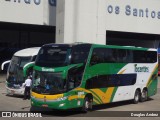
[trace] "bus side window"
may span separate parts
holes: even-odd
[[[150,51],[148,52],[147,53],[147,59],[146,59],[148,63],[153,63],[157,62],[157,52],[155,51]]]
[[[90,61],[90,65],[96,65],[94,64],[104,63],[104,59],[105,51],[104,50],[106,49],[100,48],[95,48],[93,51],[92,56]]]
[[[91,60],[90,64],[93,65],[97,64],[98,62],[98,56],[95,54],[93,54],[91,58]]]
[[[126,63],[127,61],[127,50],[121,49],[117,51],[118,53],[118,62],[122,63]]]
[[[103,51],[105,51],[104,60],[105,63],[114,63],[116,61],[114,56],[113,55],[113,49],[107,48]]]

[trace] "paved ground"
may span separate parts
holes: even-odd
[[[95,118],[96,114],[100,114],[104,115],[106,114],[110,115],[113,114],[113,116],[120,115],[120,114],[122,115],[125,113],[123,112],[111,112],[110,114],[109,111],[151,111],[150,113],[157,113],[153,111],[160,111],[160,77],[159,79],[158,90],[158,94],[157,94],[147,101],[143,103],[135,104],[133,104],[129,101],[114,103],[105,105],[95,106],[93,112],[90,112],[86,114],[84,114],[80,112],[73,113],[59,112],[53,112],[55,111],[50,112],[46,112],[43,114],[41,115],[46,116],[48,116],[47,119],[54,119],[58,120],[57,116],[58,117],[67,117],[66,119],[70,119],[68,117],[74,117],[74,119],[87,119],[91,120],[92,118],[90,117],[94,116]],[[0,111],[24,111],[37,110],[50,111],[50,109],[43,109],[35,108],[31,108],[29,100],[23,100],[21,96],[15,96],[17,97],[10,96],[6,96],[5,83],[5,79],[6,75],[0,75]],[[124,120],[128,118],[117,118],[119,119],[123,119]],[[108,111],[108,112],[98,112],[100,111]],[[106,119],[102,117],[99,118],[107,120]],[[115,119],[117,119],[112,117],[113,120]],[[130,115],[131,113],[132,112],[128,113]],[[137,112],[135,113],[139,113],[141,112]],[[158,119],[160,118],[156,118],[154,119]],[[107,118],[109,119],[108,116]],[[132,119],[134,119],[133,117]],[[160,112],[159,113],[160,115]]]

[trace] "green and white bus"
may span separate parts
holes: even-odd
[[[146,101],[148,97],[154,96],[157,92],[157,82],[158,70],[157,53],[156,49],[152,49],[137,47],[121,46],[107,45],[87,44],[81,43],[83,44],[49,44],[42,46],[37,56],[33,69],[33,80],[31,98],[31,105],[39,107],[45,107],[62,110],[81,107],[83,111],[87,111],[91,109],[93,105],[105,104],[108,103],[127,100],[133,100],[134,103],[138,103],[140,101]],[[30,65],[33,66],[33,63],[24,68],[24,74],[27,69]]]

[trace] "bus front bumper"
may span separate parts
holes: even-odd
[[[31,96],[31,106],[39,107],[52,108],[50,109],[64,110],[68,109],[68,100],[63,99],[59,100],[61,99],[53,100],[38,99]]]
[[[24,88],[16,89],[14,89],[6,87],[7,94],[10,95],[24,95]]]

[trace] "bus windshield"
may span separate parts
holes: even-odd
[[[62,74],[61,72],[57,73],[49,72],[44,72],[34,71],[33,74],[33,79],[35,79],[31,82],[33,82],[32,85],[32,91],[33,91],[40,94],[56,94],[64,92],[66,89],[66,84],[65,80],[62,79]]]
[[[38,55],[35,63],[37,66],[50,67],[59,67],[66,66],[70,64],[72,64],[85,63],[88,57],[89,49],[90,51],[90,46],[86,46],[76,45],[77,46],[69,47],[63,47],[59,46],[53,47],[42,47]]]
[[[20,84],[24,82],[23,75],[23,66],[27,63],[31,61],[31,57],[23,57],[13,56],[8,70],[8,76],[7,81],[10,83],[17,84],[21,83]]]
[[[76,46],[65,47],[60,46],[52,47],[48,46],[42,47],[37,56],[35,63],[35,65],[42,67],[46,67],[50,68],[55,67],[64,67],[68,65],[75,64],[82,64],[81,66],[73,68],[70,69],[68,73],[68,78],[63,78],[63,71],[57,72],[44,71],[40,71],[34,70],[33,73],[32,87],[32,91],[41,94],[58,94],[63,93],[68,90],[70,90],[80,85],[82,77],[88,56],[91,46],[92,45],[74,45]]]

